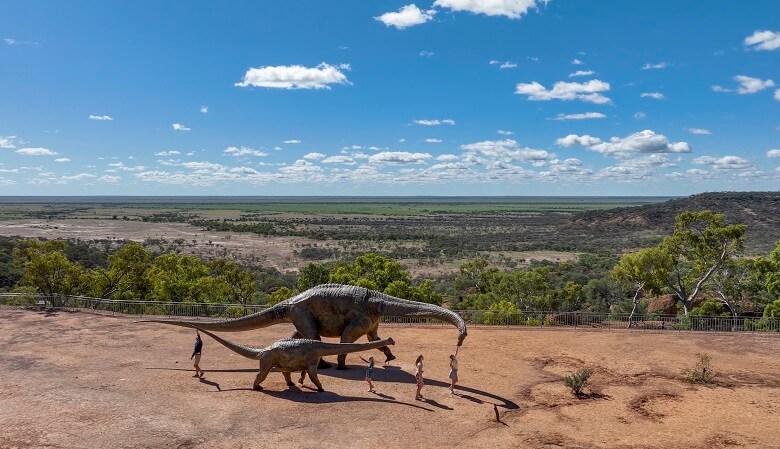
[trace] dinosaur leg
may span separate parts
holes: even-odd
[[[324,392],[324,390],[318,378],[317,371],[317,365],[315,364],[311,364],[307,366],[307,371],[310,378],[317,388],[319,393],[320,392]]]
[[[271,370],[272,366],[271,361],[260,360],[260,366],[257,375],[253,384],[253,390],[261,390],[264,388],[260,384],[264,381]]]
[[[359,322],[355,322],[348,324],[341,336],[340,343],[353,343],[359,339],[362,336],[366,334],[366,329],[361,320]],[[338,364],[336,369],[343,370],[348,369],[346,365],[346,354],[340,354],[337,358]]]
[[[306,370],[302,370],[301,373],[299,381],[298,381],[301,386],[305,383],[304,382],[306,375]]]
[[[378,335],[378,322],[377,325],[370,330],[367,334],[368,341],[374,341],[382,339]],[[389,362],[396,359],[396,358],[387,346],[382,346],[384,347],[377,348],[384,353],[386,357],[385,363]]]
[[[303,338],[321,341],[321,338],[317,329],[317,323],[315,318],[310,314],[296,311],[292,316],[292,321],[296,329],[291,338]],[[321,369],[326,369],[332,367],[332,364],[324,361],[325,360],[320,360],[318,366]]]
[[[291,387],[295,385],[291,378],[291,373],[287,371],[282,372],[282,373],[285,379],[287,386]]]

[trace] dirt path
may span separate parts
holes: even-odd
[[[132,319],[66,312],[48,313],[0,307],[0,448],[174,448],[335,447],[593,448],[708,448],[731,447],[780,448],[780,338],[757,335],[713,335],[678,333],[590,332],[567,330],[473,329],[461,352],[462,393],[455,397],[446,392],[447,357],[457,336],[455,329],[384,326],[380,335],[396,338],[394,367],[375,369],[377,396],[367,392],[358,356],[348,355],[349,371],[323,370],[320,375],[327,393],[316,393],[308,382],[304,388],[288,390],[280,373],[271,373],[262,392],[251,391],[255,365],[206,337],[202,365],[207,371],[204,381],[193,378],[189,358],[194,334],[188,329],[149,324],[134,324]],[[693,365],[695,352],[711,353],[715,368],[722,373],[718,387],[689,386],[676,378],[682,368]],[[257,331],[224,335],[231,340],[261,346],[291,334],[291,326],[282,325]],[[588,398],[577,399],[564,387],[559,377],[585,366],[594,371]],[[426,357],[426,401],[414,401],[413,359],[422,352]],[[494,403],[504,423],[494,421]]]

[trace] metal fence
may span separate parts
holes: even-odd
[[[508,312],[481,310],[455,310],[471,326],[491,326],[541,328],[631,329],[648,330],[731,332],[769,332],[780,333],[780,318],[713,316],[692,316],[635,315],[612,313],[565,312],[536,311]],[[252,305],[176,302],[134,301],[111,300],[79,296],[49,296],[37,294],[11,293],[0,293],[0,305],[9,305],[41,307],[58,307],[72,309],[88,310],[95,313],[200,318],[236,318],[267,309],[268,305]],[[411,317],[383,317],[382,322],[406,325],[449,325],[440,321]]]

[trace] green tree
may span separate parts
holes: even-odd
[[[490,266],[487,260],[483,258],[478,258],[461,265],[459,269],[459,275],[455,281],[456,290],[465,291],[473,289],[478,293],[487,293],[492,285],[499,280],[500,274],[498,269]]]
[[[552,295],[553,291],[547,276],[549,268],[545,267],[541,267],[531,270],[518,270],[502,273],[497,273],[488,275],[492,280],[488,283],[489,289],[496,297],[506,299],[514,303],[520,308],[525,310],[545,308],[547,302],[547,298]]]
[[[209,277],[209,270],[202,260],[196,257],[187,255],[179,257],[174,253],[166,253],[157,257],[146,274],[155,298],[160,301],[180,302],[185,301],[199,301],[208,288],[208,282],[200,279]]]
[[[769,257],[759,257],[756,261],[756,268],[761,277],[767,292],[774,298],[780,298],[780,241],[778,241],[774,250],[770,253]]]
[[[522,317],[522,313],[518,307],[512,302],[505,300],[501,300],[491,305],[484,314],[484,323],[492,325],[500,325],[519,324],[519,318]]]
[[[633,317],[638,306],[641,294],[658,294],[669,282],[672,273],[673,261],[669,254],[659,248],[647,248],[634,252],[624,254],[611,272],[612,278],[624,284],[629,285],[633,293],[632,306],[627,325],[631,327]]]
[[[383,292],[393,281],[400,281],[410,284],[409,273],[402,269],[399,263],[379,255],[371,253],[357,257],[353,262],[339,266],[330,274],[330,282],[360,286]]]
[[[323,264],[309,263],[300,270],[296,279],[296,284],[299,291],[304,291],[315,286],[329,282],[330,274],[330,270],[327,266]]]
[[[747,311],[760,311],[770,299],[755,259],[745,258],[733,258],[728,261],[711,277],[711,289],[715,299],[720,302],[733,318]]]
[[[257,276],[254,272],[242,269],[236,262],[222,259],[218,259],[209,263],[210,272],[216,283],[224,289],[226,297],[233,303],[237,303],[246,306],[253,298],[256,292]]]
[[[726,225],[723,215],[707,210],[701,211],[688,211],[678,214],[675,219],[675,226],[672,235],[665,238],[660,248],[672,258],[672,274],[669,287],[683,306],[686,316],[690,313],[694,302],[712,276],[726,265],[743,248],[744,225]]]
[[[145,274],[151,265],[152,256],[151,251],[144,249],[141,244],[134,242],[129,242],[108,257],[108,269],[98,268],[90,271],[88,291],[90,295],[102,298],[127,298],[138,299],[143,297],[147,286]]]
[[[780,299],[772,302],[766,305],[763,313],[763,317],[770,318],[780,318]]]
[[[41,293],[45,295],[70,295],[78,293],[83,270],[81,266],[69,261],[62,250],[45,250],[51,246],[42,245],[35,248],[29,248],[19,255],[19,262],[23,267],[23,274],[18,285],[34,287]],[[53,300],[54,307],[60,305],[57,300]]]
[[[268,298],[268,303],[273,305],[288,299],[295,296],[296,292],[288,287],[282,286],[270,294]]]

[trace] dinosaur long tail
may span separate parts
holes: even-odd
[[[286,304],[281,303],[261,311],[241,318],[217,322],[207,322],[176,320],[143,320],[137,322],[146,322],[161,323],[212,331],[227,332],[233,332],[251,330],[265,327],[280,323],[289,321],[289,310]]]
[[[389,345],[394,345],[395,341],[391,338],[388,338],[364,343],[334,343],[318,342],[318,355],[323,356],[327,356],[345,354],[364,351],[378,348]]]
[[[239,344],[223,339],[216,335],[212,333],[201,328],[195,328],[211,337],[229,349],[245,357],[252,359],[259,359],[262,352],[262,349],[252,347]]]
[[[445,308],[436,305],[397,298],[389,295],[381,294],[381,299],[384,303],[381,311],[382,315],[400,317],[411,317],[433,319],[449,323],[457,327],[459,331],[458,346],[462,344],[467,335],[466,323],[461,316],[454,312]]]

